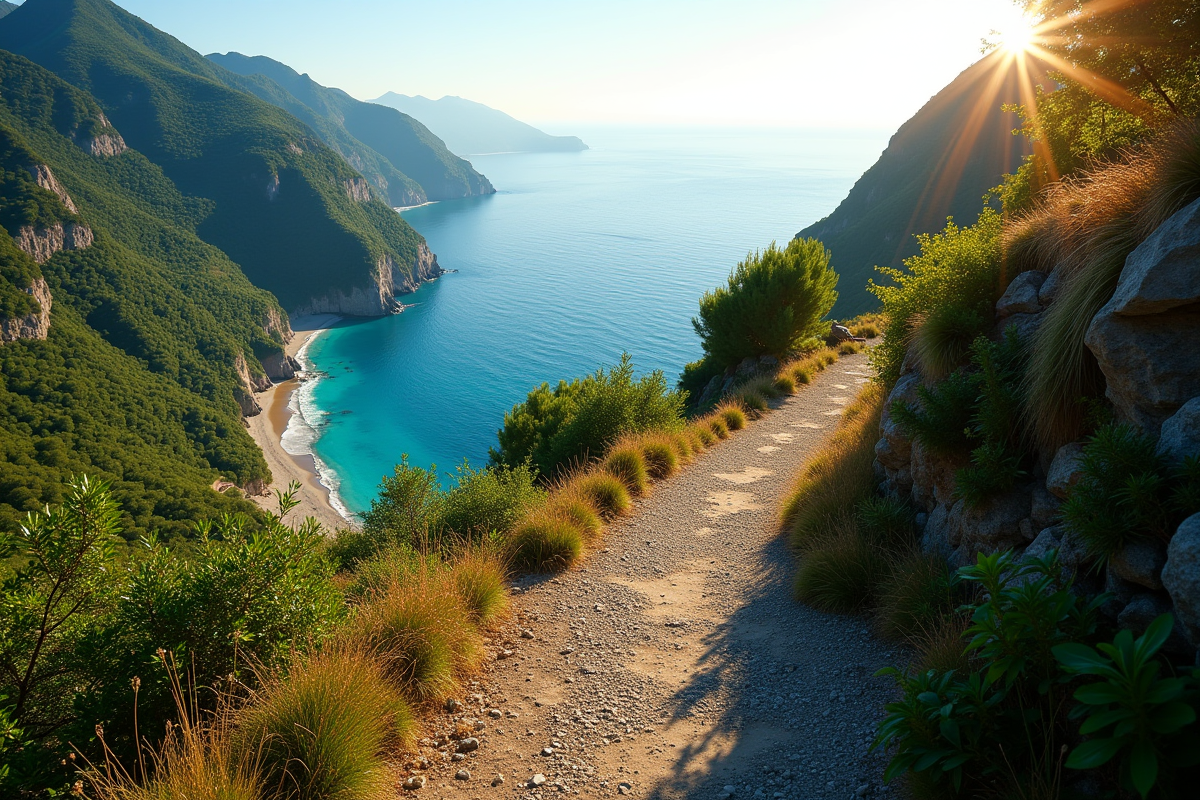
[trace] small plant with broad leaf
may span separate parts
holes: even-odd
[[[1182,676],[1161,675],[1162,662],[1156,656],[1172,632],[1173,618],[1169,613],[1158,617],[1136,641],[1129,630],[1119,632],[1112,643],[1101,643],[1095,648],[1075,642],[1057,645],[1052,653],[1067,673],[1101,678],[1077,689],[1073,696],[1080,703],[1071,712],[1072,719],[1083,719],[1079,732],[1089,738],[1071,751],[1065,766],[1081,770],[1100,768],[1119,756],[1121,784],[1146,798],[1165,770],[1170,773],[1200,764],[1200,732],[1195,724],[1200,693],[1196,670]]]

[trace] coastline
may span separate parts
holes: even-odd
[[[263,453],[273,478],[268,495],[250,498],[263,509],[278,511],[274,493],[276,489],[285,490],[291,481],[297,481],[302,486],[297,496],[300,502],[288,517],[293,522],[310,516],[318,520],[327,532],[354,526],[353,522],[347,519],[335,508],[330,489],[322,483],[314,457],[310,455],[293,455],[283,448],[283,438],[293,413],[291,406],[294,393],[302,386],[300,379],[291,379],[274,385],[255,396],[263,410],[260,414],[245,419],[249,433]],[[341,320],[336,314],[323,314],[291,318],[294,337],[286,346],[287,355],[299,359],[304,349],[315,337]]]

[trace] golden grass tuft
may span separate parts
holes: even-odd
[[[713,415],[705,418],[705,420],[713,434],[719,439],[724,439],[729,437],[730,433],[728,426],[723,417],[717,415]]]
[[[441,700],[457,690],[462,675],[477,666],[482,657],[482,640],[468,610],[451,580],[443,574],[422,574],[417,579],[397,584],[361,611],[352,624],[348,635],[350,640],[376,655],[389,678],[408,698],[420,702]]]
[[[848,513],[852,513],[858,502],[872,494],[874,482],[874,451],[885,394],[879,384],[868,384],[843,414],[837,430],[817,454],[811,459],[787,494],[781,514],[782,525],[790,529],[792,545],[803,549],[808,541],[834,525]]]
[[[673,436],[667,432],[659,434],[646,434],[640,437],[638,442],[649,477],[656,481],[664,479],[676,473],[679,469],[681,460],[675,448]]]
[[[450,577],[461,601],[476,624],[486,626],[503,616],[508,609],[509,599],[506,582],[507,574],[506,564],[497,551],[491,548],[475,546],[465,548],[456,558],[450,568]]]
[[[702,448],[710,448],[718,442],[717,437],[707,425],[702,420],[694,424],[690,429],[695,438],[700,444]]]
[[[564,569],[576,561],[583,552],[584,535],[580,528],[567,519],[546,514],[537,514],[518,525],[514,532],[510,543],[513,563],[521,569],[538,572],[546,572]]]
[[[596,471],[573,479],[570,485],[593,506],[603,519],[612,519],[627,512],[632,506],[629,491],[621,480],[606,472]]]
[[[285,672],[265,675],[262,687],[239,714],[236,738],[238,749],[258,754],[265,796],[273,798],[296,798],[300,800],[374,800],[392,796],[395,776],[384,760],[387,750],[398,745],[411,745],[415,737],[415,721],[400,692],[387,680],[380,663],[369,653],[353,646],[333,646],[319,653],[294,658]],[[180,797],[195,796],[185,791]]]
[[[793,377],[786,373],[781,373],[775,380],[773,386],[781,393],[787,395],[795,394],[796,390],[796,383]]]
[[[649,487],[649,475],[646,461],[640,448],[631,443],[627,443],[622,445],[613,447],[603,461],[603,469],[622,482],[631,495],[639,496],[645,493]]]
[[[744,391],[738,395],[738,399],[743,406],[755,416],[760,416],[768,410],[769,406],[766,398],[760,393],[756,391]]]
[[[725,403],[715,409],[714,413],[718,415],[725,421],[727,428],[731,431],[738,431],[744,429],[747,423],[746,415],[743,409],[735,403]]]
[[[1087,409],[1080,399],[1101,394],[1104,380],[1083,339],[1092,319],[1113,294],[1127,255],[1175,212],[1200,196],[1200,127],[1190,120],[1117,161],[1049,186],[1034,209],[1004,227],[1003,244],[1010,274],[1030,269],[1059,270],[1062,287],[1033,338],[1026,390],[1029,418],[1035,440],[1045,453],[1081,437]]]

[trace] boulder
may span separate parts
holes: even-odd
[[[1164,594],[1156,592],[1142,592],[1135,595],[1117,616],[1117,623],[1120,628],[1129,630],[1136,636],[1142,635],[1153,621],[1163,614],[1172,612],[1172,605],[1169,597]],[[1172,632],[1163,646],[1163,650],[1170,653],[1185,653],[1191,650],[1184,628],[1176,617]]]
[[[1078,482],[1082,475],[1079,464],[1083,451],[1082,444],[1075,442],[1063,446],[1057,451],[1047,472],[1046,487],[1051,494],[1061,499],[1066,499],[1070,491]]]
[[[1041,531],[1025,550],[1022,558],[1029,560],[1040,559],[1052,550],[1061,550],[1062,542],[1056,535],[1056,529],[1048,528]]]
[[[881,425],[881,437],[875,447],[875,457],[885,467],[890,470],[898,470],[902,468],[907,468],[910,460],[912,443],[899,427],[894,420],[889,419]]]
[[[1200,270],[1196,267],[1200,259],[1200,200],[1196,200],[1163,223],[1127,257],[1117,287],[1109,304],[1114,313],[1129,316],[1159,314],[1180,307],[1200,302]]]
[[[1053,528],[1061,543],[1059,557],[1063,566],[1077,572],[1083,571],[1094,559],[1089,553],[1083,541],[1075,534],[1062,525],[1058,525]]]
[[[998,321],[994,330],[994,339],[999,340],[1004,335],[1008,328],[1015,328],[1020,340],[1027,342],[1031,339],[1043,320],[1042,313],[1016,313]]]
[[[1085,343],[1095,356],[1106,379],[1106,396],[1116,409],[1119,418],[1153,434],[1157,434],[1162,423],[1179,410],[1184,403],[1200,394],[1200,349],[1181,345],[1200,340],[1200,313],[1190,308],[1143,316],[1125,316],[1115,313],[1111,302],[1094,317],[1085,337]]]
[[[1195,397],[1188,401],[1173,415],[1162,424],[1157,450],[1159,454],[1173,461],[1179,461],[1186,457],[1200,454],[1200,397]]]
[[[955,489],[955,472],[961,467],[967,464],[966,456],[944,456],[932,453],[918,441],[914,441],[911,448],[910,467],[913,484],[911,495],[914,503],[920,507],[929,510],[934,502],[949,504],[953,502]]]
[[[1112,298],[1092,320],[1084,340],[1098,361],[1107,381],[1106,394],[1123,419],[1153,433],[1184,404],[1200,394],[1200,350],[1180,344],[1200,341],[1200,271],[1195,267],[1200,257],[1200,199],[1169,218],[1128,256]]]
[[[1181,523],[1168,547],[1166,564],[1161,575],[1162,582],[1173,602],[1176,616],[1183,628],[1188,639],[1194,647],[1200,648],[1200,514],[1194,514]]]
[[[961,532],[956,546],[964,551],[969,562],[974,562],[977,552],[991,553],[1023,545],[1028,541],[1021,531],[1021,522],[1028,517],[1031,501],[1028,490],[1018,489],[992,499],[977,507],[971,507],[961,500],[956,503],[951,512],[951,519],[956,518]]]
[[[1163,586],[1160,576],[1167,559],[1166,547],[1159,542],[1151,540],[1137,540],[1127,544],[1124,548],[1112,557],[1108,564],[1108,570],[1127,582],[1156,591],[1162,590]]]
[[[1122,579],[1110,570],[1105,570],[1105,577],[1104,592],[1110,596],[1101,607],[1101,611],[1107,616],[1115,620],[1124,609],[1142,589],[1136,585]]]
[[[943,504],[937,504],[929,514],[922,532],[920,545],[923,552],[948,559],[953,552],[956,545],[951,545],[952,538],[956,543],[960,538],[959,531],[951,529],[950,507]],[[953,522],[958,523],[956,518]]]
[[[1062,284],[1061,278],[1061,274],[1058,269],[1054,269],[1047,275],[1038,292],[1038,300],[1041,306],[1048,306],[1055,300]]]
[[[1045,280],[1045,274],[1039,271],[1033,270],[1021,273],[1014,278],[996,304],[995,309],[998,317],[1005,317],[1020,313],[1038,313],[1041,309],[1039,298],[1039,290]]]
[[[1030,516],[1035,526],[1043,529],[1049,527],[1056,521],[1062,501],[1045,488],[1043,484],[1039,483],[1032,488],[1032,506]]]

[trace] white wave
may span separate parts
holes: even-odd
[[[281,438],[281,445],[288,454],[295,456],[310,456],[313,460],[319,481],[329,492],[331,505],[338,514],[349,522],[354,522],[354,516],[344,504],[340,496],[340,478],[335,470],[323,461],[315,452],[315,444],[321,435],[321,430],[326,423],[328,412],[320,409],[315,400],[315,391],[322,374],[313,370],[313,365],[307,356],[308,347],[325,330],[317,330],[310,334],[296,354],[296,358],[305,374],[305,378],[291,395],[288,407],[291,412],[287,426]]]

